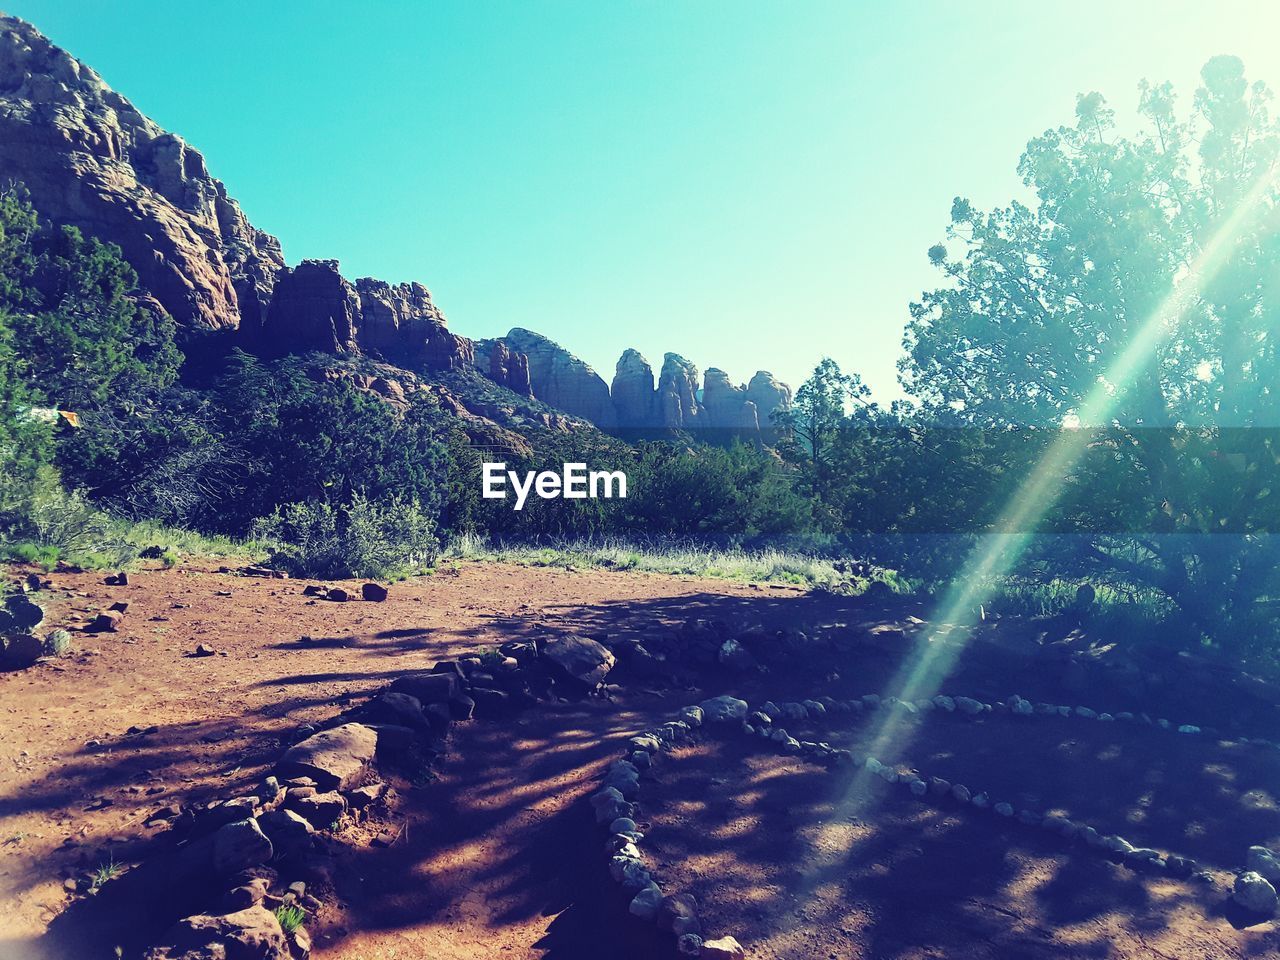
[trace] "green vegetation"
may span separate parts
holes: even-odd
[[[283,904],[275,909],[274,914],[281,928],[286,935],[291,935],[302,926],[306,918],[306,912],[302,907],[292,904]]]
[[[982,544],[1007,538],[1013,558],[983,592],[985,612],[1066,613],[1081,582],[1096,587],[1089,623],[1127,635],[1140,623],[1172,645],[1198,645],[1263,666],[1280,664],[1280,550],[1269,534],[1280,518],[1279,355],[1272,335],[1280,245],[1275,225],[1280,128],[1268,112],[1269,91],[1247,81],[1239,60],[1217,56],[1205,66],[1188,112],[1166,84],[1140,87],[1137,129],[1125,133],[1100,95],[1080,96],[1073,121],[1031,140],[1018,168],[1035,201],[983,211],[957,197],[944,238],[927,253],[941,280],[910,307],[900,371],[907,399],[882,407],[857,377],[825,358],[778,419],[778,450],[702,444],[689,437],[632,444],[592,431],[555,432],[537,420],[537,408],[473,373],[453,372],[451,383],[516,410],[522,432],[503,459],[518,473],[580,462],[627,472],[627,499],[530,499],[524,510],[480,497],[480,451],[430,391],[412,389],[394,406],[356,387],[349,359],[312,355],[260,360],[213,336],[193,340],[182,362],[175,329],[133,297],[137,281],[115,248],[45,225],[17,191],[0,192],[0,452],[0,551],[37,564],[118,565],[140,555],[168,564],[191,552],[260,553],[297,575],[394,577],[429,570],[441,556],[791,582],[855,591],[880,578],[896,590],[941,594]],[[856,575],[844,558],[866,559]]]
[[[989,600],[982,612],[1033,618],[1068,616],[1105,637],[1144,638],[1159,636],[1166,640],[1174,636],[1184,641],[1198,639],[1179,618],[1176,605],[1165,595],[1157,590],[1129,585],[1055,579],[1043,583],[1019,578],[1006,578],[990,584]],[[1076,594],[1086,582],[1094,593],[1092,603],[1081,607]]]
[[[123,865],[116,862],[113,857],[100,863],[90,876],[91,885],[90,890],[96,891],[123,872]]]
[[[55,629],[46,637],[44,642],[46,654],[52,656],[63,656],[71,650],[71,636],[69,632],[63,629]]]
[[[874,581],[886,581],[896,593],[910,593],[912,586],[891,570],[877,570],[860,577],[840,570],[842,563],[815,555],[773,548],[751,549],[717,547],[693,542],[683,544],[663,543],[645,546],[615,538],[565,541],[550,545],[492,542],[473,535],[455,537],[443,554],[444,558],[518,563],[527,565],[579,569],[593,568],[715,578],[752,582],[771,581],[818,587],[841,587],[858,594]]]
[[[1280,255],[1274,224],[1279,129],[1268,113],[1266,87],[1247,83],[1239,60],[1218,56],[1205,65],[1192,116],[1179,115],[1170,86],[1142,86],[1138,107],[1144,129],[1125,137],[1101,95],[1080,96],[1075,121],[1031,141],[1018,168],[1039,202],[983,212],[957,197],[945,241],[928,251],[945,282],[912,306],[900,368],[912,401],[881,409],[856,379],[824,360],[783,419],[791,438],[781,451],[798,470],[824,524],[867,535],[868,553],[885,563],[934,577],[959,570],[979,535],[1025,537],[1017,578],[1089,577],[1155,599],[1149,615],[1169,618],[1171,604],[1192,629],[1235,655],[1274,658],[1279,638],[1274,607],[1280,596],[1280,551],[1268,534],[1278,521],[1275,383],[1280,361],[1268,334]],[[1011,510],[1029,488],[1037,499]],[[921,551],[923,535],[945,535]]]
[[[337,578],[364,576],[385,579],[422,572],[433,566],[438,552],[434,519],[427,515],[418,502],[392,497],[375,502],[356,492],[349,503],[334,507],[327,503],[292,503],[259,520],[254,527],[255,538],[268,546],[270,563],[295,575]]]

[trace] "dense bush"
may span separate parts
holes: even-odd
[[[396,497],[374,502],[357,491],[348,502],[336,506],[324,501],[293,502],[256,521],[252,534],[270,550],[270,562],[296,576],[323,578],[371,577],[388,578],[423,571],[434,564],[439,551],[435,520],[424,512],[417,501]]]

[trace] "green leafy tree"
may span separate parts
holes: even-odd
[[[144,462],[136,454],[170,428],[157,414],[176,379],[179,361],[171,318],[139,306],[136,296],[137,278],[116,247],[85,238],[74,228],[44,226],[19,188],[0,190],[0,403],[13,412],[0,427],[0,443],[27,465],[10,468],[20,474],[53,455],[65,481],[101,496],[110,496],[122,476],[135,475]],[[51,430],[32,421],[31,406],[65,409],[76,414],[82,427],[75,431],[61,431],[56,445],[50,444]]]
[[[981,212],[963,198],[954,202],[946,240],[928,253],[947,281],[913,305],[900,369],[903,384],[929,414],[986,429],[1080,424],[1101,432],[1058,481],[1066,494],[1052,511],[1048,503],[1041,524],[1090,533],[1086,553],[1097,563],[1160,586],[1208,633],[1239,644],[1270,618],[1266,600],[1280,589],[1270,531],[1275,523],[1276,451],[1273,428],[1280,425],[1276,329],[1280,235],[1276,169],[1278,134],[1265,85],[1247,82],[1239,59],[1218,56],[1205,64],[1190,114],[1180,112],[1170,85],[1142,85],[1138,105],[1142,129],[1132,137],[1119,134],[1113,112],[1098,93],[1078,98],[1075,122],[1031,140],[1018,168],[1037,201]],[[1099,497],[1108,516],[1126,536],[1110,537],[1097,526]],[[1118,480],[1126,500],[1113,499]]]
[[[441,514],[450,465],[445,418],[433,401],[416,393],[404,412],[358,390],[348,381],[317,380],[307,373],[314,358],[293,358],[268,364],[236,351],[213,391],[210,428],[225,449],[225,492],[210,508],[202,523],[230,532],[243,533],[256,518],[268,515],[284,504],[306,501],[323,502],[338,506],[351,503],[357,494],[377,503],[396,496],[415,503],[417,509],[436,520]]]
[[[791,407],[774,414],[775,424],[784,430],[784,438],[779,445],[784,456],[801,466],[808,491],[821,503],[829,503],[835,483],[834,456],[840,434],[851,425],[850,413],[874,414],[876,407],[870,401],[870,391],[856,374],[845,374],[834,360],[825,357],[797,390]]]
[[[50,456],[48,428],[26,415],[30,405],[42,398],[31,387],[27,360],[18,347],[14,313],[23,301],[25,280],[33,270],[32,239],[39,227],[34,212],[14,191],[2,191],[0,195],[0,474],[0,483],[12,485],[33,474],[34,470]]]

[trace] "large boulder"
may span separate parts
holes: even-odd
[[[360,715],[366,722],[397,725],[420,731],[430,729],[431,725],[418,698],[406,693],[389,690],[381,694],[367,705]]]
[[[286,800],[287,809],[292,810],[318,830],[327,829],[347,812],[348,804],[346,798],[335,790],[325,793],[318,793],[306,796],[301,796],[296,799],[291,796]]]
[[[320,792],[346,789],[354,785],[376,755],[378,737],[375,730],[360,723],[348,723],[316,734],[291,747],[276,766],[276,773],[282,780],[297,777],[308,777],[315,781]]]
[[[223,825],[213,834],[212,851],[212,865],[215,872],[222,876],[228,876],[270,860],[273,854],[273,848],[271,842],[262,831],[255,819],[247,818]]]
[[[739,721],[745,719],[749,710],[749,706],[747,702],[728,695],[722,695],[702,702],[699,706],[703,713],[704,721],[712,723],[730,721]]]
[[[259,822],[264,832],[270,839],[274,850],[282,857],[305,850],[310,846],[315,829],[304,817],[290,809],[278,809],[261,816]]]
[[[1272,916],[1276,912],[1278,899],[1276,889],[1271,883],[1258,873],[1253,871],[1246,871],[1238,875],[1234,884],[1232,898],[1237,904],[1251,913],[1266,917]]]
[[[0,635],[0,669],[15,670],[27,668],[35,663],[45,652],[45,644],[35,635],[24,633]]]
[[[589,638],[577,635],[566,635],[549,641],[542,646],[541,655],[561,674],[588,686],[594,686],[602,681],[615,664],[615,657],[607,647]]]
[[[1255,872],[1274,885],[1280,883],[1280,855],[1264,846],[1254,846],[1249,848],[1246,858],[1246,870]]]
[[[278,241],[253,227],[219,181],[210,176],[201,154],[177,136],[166,132],[113,90],[92,70],[46,39],[32,25],[13,17],[0,16],[0,181],[21,181],[41,215],[118,245],[150,296],[146,301],[189,328],[226,329],[260,322],[276,273],[284,264]]]
[[[456,673],[435,672],[409,674],[398,678],[392,682],[389,691],[405,694],[413,697],[422,705],[447,703],[456,697],[459,692],[458,685],[458,677]]]
[[[21,593],[15,593],[7,598],[3,607],[0,607],[0,633],[9,632],[33,632],[43,622],[45,615],[42,607]]]
[[[259,904],[246,909],[220,916],[200,915],[189,917],[181,921],[166,934],[163,945],[152,949],[147,955],[147,960],[291,960],[289,942],[274,914]]]

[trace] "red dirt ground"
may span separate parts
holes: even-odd
[[[100,574],[56,575],[52,625],[124,598],[131,603],[121,634],[77,634],[75,655],[0,678],[0,959],[46,960],[71,956],[44,933],[70,902],[62,881],[110,857],[129,865],[143,858],[153,833],[141,823],[156,808],[234,793],[260,780],[298,724],[325,720],[391,679],[462,652],[560,629],[617,638],[708,615],[735,623],[859,630],[884,619],[853,600],[791,589],[642,575],[521,568],[492,564],[395,585],[387,604],[310,602],[298,582],[236,577],[191,569],[142,572],[126,587],[105,587]],[[707,744],[683,751],[659,769],[643,800],[653,830],[646,841],[667,887],[697,894],[712,934],[734,933],[755,957],[1261,957],[1280,949],[1274,922],[1239,930],[1220,909],[1226,891],[1142,877],[1086,855],[1071,857],[1036,830],[910,802],[898,788],[862,784],[735,744]],[[335,899],[310,926],[320,958],[645,958],[669,955],[671,945],[625,917],[625,905],[605,878],[602,845],[583,800],[625,736],[711,694],[738,689],[748,699],[812,695],[830,665],[813,664],[804,682],[771,675],[751,685],[680,691],[624,690],[613,703],[595,699],[538,707],[511,719],[458,724],[435,783],[402,786],[400,840],[385,850],[355,830],[339,848]],[[1114,724],[931,716],[918,724],[896,758],[1030,804],[1059,804],[1069,815],[1225,870],[1239,865],[1247,845],[1280,839],[1280,755]],[[1020,660],[987,652],[960,665],[954,692],[979,694],[978,685],[1037,696]],[[901,653],[878,644],[859,652],[821,692],[879,691]],[[114,943],[96,943],[76,958],[111,957]],[[855,745],[865,720],[829,738]],[[192,659],[196,643],[207,643],[224,655]]]

